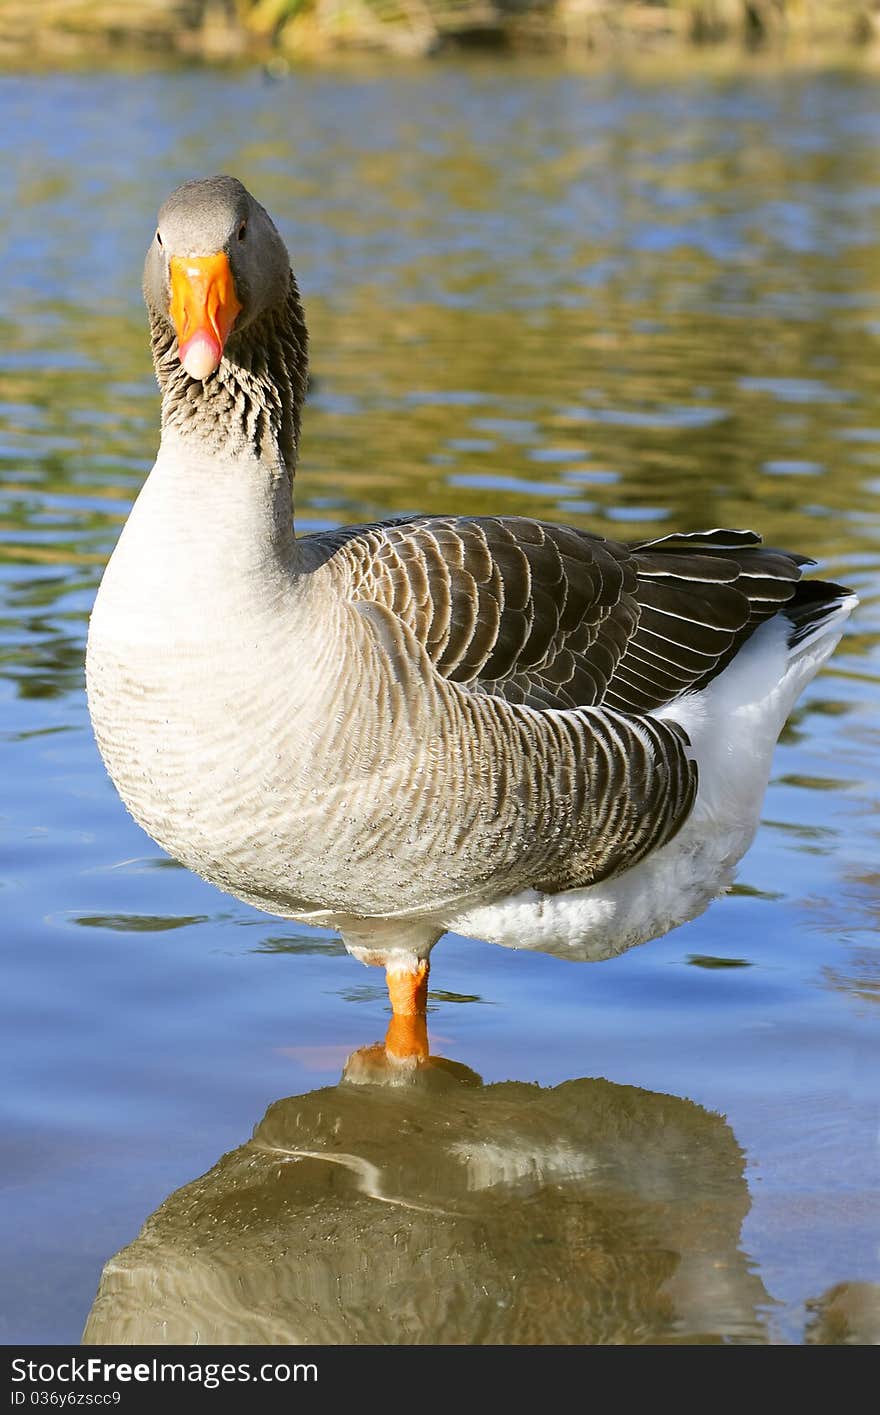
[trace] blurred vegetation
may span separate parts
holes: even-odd
[[[283,64],[286,56],[319,56],[345,49],[371,49],[419,58],[455,45],[529,52],[568,51],[601,59],[696,46],[725,46],[809,58],[856,48],[871,54],[880,36],[880,0],[0,0],[0,60],[18,61],[26,55],[52,59],[77,58],[112,49],[179,53],[208,60],[252,56]]]

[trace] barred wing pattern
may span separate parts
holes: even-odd
[[[538,836],[548,844],[557,838],[567,840],[566,852],[532,859],[530,884],[546,892],[582,887],[621,872],[672,838],[689,814],[697,788],[697,771],[684,730],[648,714],[686,692],[700,689],[722,670],[759,623],[774,614],[794,596],[802,561],[784,552],[763,549],[754,533],[713,531],[627,545],[569,528],[522,518],[420,518],[310,537],[322,557],[335,559],[351,601],[382,617],[386,636],[410,632],[424,649],[439,676],[484,702],[482,717],[508,733],[508,762],[536,820],[553,807]]]
[[[604,696],[606,704],[630,711],[646,712],[668,703],[685,692],[701,690],[728,665],[756,628],[794,599],[805,557],[763,547],[759,536],[747,531],[713,531],[667,537],[631,547],[637,575],[638,624]]]
[[[618,713],[608,708],[551,712],[546,715],[558,744],[552,763],[556,821],[565,820],[567,847],[561,855],[556,848],[552,820],[544,836],[548,858],[532,870],[530,884],[548,894],[594,884],[630,867],[672,838],[688,816],[697,790],[697,770],[689,754],[686,733],[677,724]]]
[[[451,682],[536,708],[569,708],[606,705],[625,712],[645,713],[707,683],[730,661],[752,631],[793,597],[803,559],[789,553],[761,548],[759,536],[745,531],[710,531],[627,545],[567,527],[521,518],[420,518],[316,536],[345,561],[352,599],[379,602],[405,624],[426,650],[437,672]]]

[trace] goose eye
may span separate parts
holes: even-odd
[[[162,247],[164,243],[163,243],[160,232],[157,229],[156,234],[156,241],[159,246]]]
[[[244,219],[238,228],[237,237],[240,242],[244,240],[245,238],[247,227],[247,223]]]

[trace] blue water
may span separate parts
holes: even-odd
[[[139,294],[140,266],[160,201],[180,179],[223,169],[241,176],[279,220],[305,295],[315,374],[297,486],[302,530],[407,510],[535,513],[624,537],[722,524],[751,526],[859,590],[863,603],[839,652],[802,700],[777,752],[761,830],[732,892],[693,923],[607,964],[575,965],[449,936],[434,951],[432,1046],[493,1082],[599,1078],[687,1100],[724,1120],[741,1151],[748,1200],[736,1250],[762,1286],[751,1340],[803,1342],[813,1317],[852,1290],[862,1301],[840,1340],[878,1334],[878,1289],[840,1286],[880,1282],[877,1140],[878,964],[878,568],[880,564],[880,226],[880,83],[848,74],[638,81],[519,66],[438,67],[304,75],[271,84],[256,73],[51,74],[0,79],[0,239],[7,292],[0,324],[0,664],[0,905],[3,1075],[0,1341],[78,1341],[105,1265],[164,1199],[245,1140],[273,1101],[336,1085],[349,1052],[383,1035],[388,1009],[380,975],[351,961],[333,935],[272,919],[226,897],[167,860],[126,815],[96,755],[83,697],[82,660],[88,614],[103,565],[156,450],[158,413]]]

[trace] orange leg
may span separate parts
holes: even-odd
[[[385,1048],[388,1055],[398,1059],[427,1060],[429,1054],[426,1019],[426,1012],[429,964],[427,960],[421,960],[414,971],[406,971],[386,969],[386,980],[392,1007],[392,1016],[386,1035]]]

